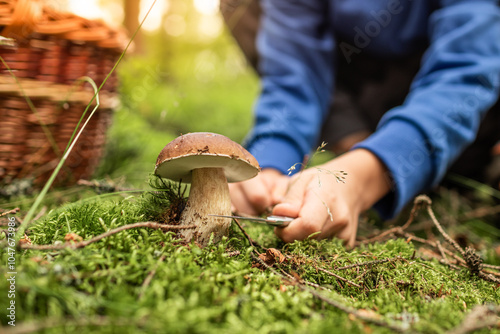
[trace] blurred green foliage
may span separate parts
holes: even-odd
[[[181,134],[191,132],[215,132],[225,135],[238,142],[242,142],[252,123],[252,105],[258,91],[258,83],[255,73],[246,64],[242,55],[229,34],[225,32],[210,42],[202,43],[169,36],[163,32],[146,36],[147,53],[143,55],[126,55],[123,62],[118,68],[121,85],[121,106],[115,113],[113,125],[110,130],[107,151],[96,177],[101,178],[107,176],[112,178],[125,177],[127,183],[138,186],[146,181],[153,170],[157,155],[169,141]]]

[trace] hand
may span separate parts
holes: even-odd
[[[262,170],[257,176],[249,180],[241,182],[229,184],[232,206],[232,211],[242,214],[259,215],[271,209],[272,206],[280,202],[285,194],[290,177],[284,175],[276,169],[270,168]]]
[[[335,236],[346,241],[349,246],[353,246],[356,236],[359,216],[361,212],[369,208],[390,191],[390,187],[386,180],[387,170],[381,161],[369,151],[362,149],[355,149],[321,166],[310,168],[294,176],[290,182],[290,187],[282,202],[275,206],[273,210],[274,215],[297,217],[286,228],[275,228],[275,234],[286,242],[305,239],[315,232],[314,238],[319,239],[329,238]],[[334,173],[341,171],[347,172],[345,183],[337,182]]]

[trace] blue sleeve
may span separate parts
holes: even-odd
[[[443,0],[441,8],[433,13],[429,21],[430,45],[423,58],[421,68],[412,84],[410,92],[402,106],[392,109],[382,118],[375,133],[357,146],[371,151],[384,162],[392,176],[395,187],[394,191],[375,206],[384,217],[392,217],[401,210],[403,206],[417,194],[434,186],[441,180],[450,166],[460,154],[475,138],[480,123],[487,110],[498,100],[500,81],[500,8],[497,1],[477,0]]]
[[[304,157],[318,141],[321,125],[326,114],[333,86],[333,67],[334,47],[333,35],[326,24],[327,8],[328,1],[320,0],[262,0],[263,14],[257,42],[260,57],[259,69],[262,76],[261,85],[261,93],[255,105],[255,123],[252,131],[247,139],[246,146],[263,168],[272,167],[286,173],[291,166],[302,161]]]

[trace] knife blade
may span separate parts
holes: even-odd
[[[272,215],[265,218],[253,217],[237,216],[227,215],[223,215],[209,214],[209,216],[237,219],[246,220],[267,225],[280,227],[284,227],[288,226],[290,222],[294,220],[295,218],[283,216],[276,216]]]

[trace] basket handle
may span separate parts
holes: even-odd
[[[5,27],[2,33],[5,37],[13,38],[19,41],[25,41],[35,29],[37,21],[40,16],[42,12],[42,7],[39,0],[18,0],[15,5],[12,15],[11,20],[11,24]]]

